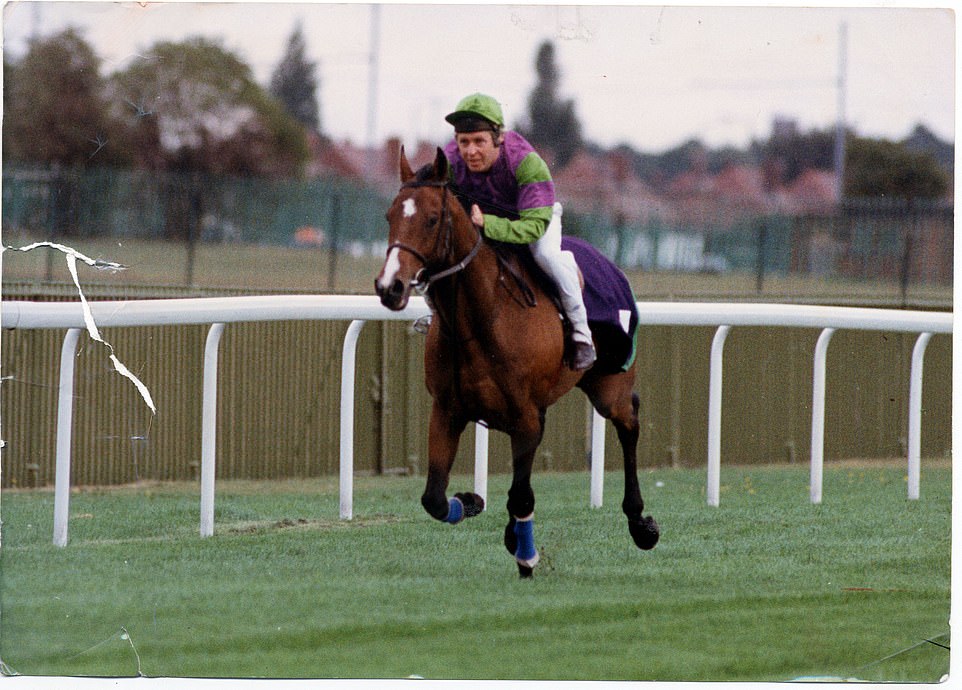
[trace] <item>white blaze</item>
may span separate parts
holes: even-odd
[[[385,290],[389,288],[393,281],[400,267],[399,255],[400,251],[398,247],[393,247],[389,253],[385,263],[379,283],[380,287]]]
[[[403,205],[403,214],[405,218],[409,218],[413,216],[417,211],[415,202],[413,198],[409,198],[404,200]]]

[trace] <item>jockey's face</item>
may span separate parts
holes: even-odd
[[[477,132],[465,132],[456,134],[456,141],[461,155],[471,173],[486,172],[490,170],[499,156],[500,150],[494,140],[494,133],[490,131],[479,131]]]

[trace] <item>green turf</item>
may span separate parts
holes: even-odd
[[[3,497],[1,660],[14,672],[34,675],[374,677],[777,681],[809,676],[933,682],[949,671],[950,466],[925,463],[920,501],[907,501],[903,466],[827,466],[823,505],[809,505],[806,467],[723,468],[720,509],[704,505],[704,471],[661,469],[643,473],[643,491],[663,530],[662,542],[650,553],[635,550],[619,511],[621,478],[608,474],[604,509],[588,509],[586,474],[536,475],[536,537],[543,557],[533,580],[522,581],[501,543],[508,477],[491,477],[489,512],[454,527],[434,522],[420,509],[421,478],[357,478],[354,522],[339,522],[336,479],[218,485],[215,537],[198,538],[198,486],[170,485],[75,492],[71,504],[70,544],[62,550],[51,546],[53,497],[49,491],[7,491]],[[470,478],[456,475],[451,490],[470,489]]]

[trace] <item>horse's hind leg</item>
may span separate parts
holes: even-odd
[[[637,473],[637,445],[640,431],[639,414],[639,398],[632,390],[634,378],[633,369],[626,372],[596,378],[586,377],[579,385],[585,391],[597,411],[604,417],[611,420],[616,429],[624,460],[625,493],[621,507],[628,520],[629,531],[635,543],[639,548],[647,550],[653,548],[659,539],[659,527],[652,517],[643,517],[644,502],[641,495]]]
[[[636,545],[640,548],[646,550],[653,548],[659,539],[659,528],[653,517],[642,517],[644,505],[640,490],[637,474],[637,446],[640,425],[638,419],[639,399],[636,393],[631,394],[632,421],[628,424],[623,423],[620,418],[612,417],[624,456],[625,492],[622,508],[628,520],[629,531]]]
[[[484,507],[484,501],[479,495],[472,493],[459,493],[449,500],[446,495],[450,473],[458,448],[460,437],[466,426],[466,422],[443,409],[435,402],[433,406],[429,427],[429,463],[426,486],[421,501],[424,508],[431,516],[439,520],[455,524],[465,518],[475,516],[481,513]]]
[[[505,545],[510,554],[515,557],[521,578],[530,577],[540,557],[534,544],[533,517],[535,501],[534,493],[530,482],[534,458],[543,434],[544,424],[544,411],[538,411],[527,419],[521,418],[519,425],[511,435],[511,441],[513,461],[513,480],[509,489],[507,507],[509,515],[509,521],[505,529],[504,540]]]

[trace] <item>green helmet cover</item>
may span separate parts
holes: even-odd
[[[455,111],[445,117],[446,121],[455,126],[458,121],[468,118],[481,118],[495,125],[500,128],[504,127],[504,120],[500,104],[492,97],[478,92],[462,98],[457,105]]]

